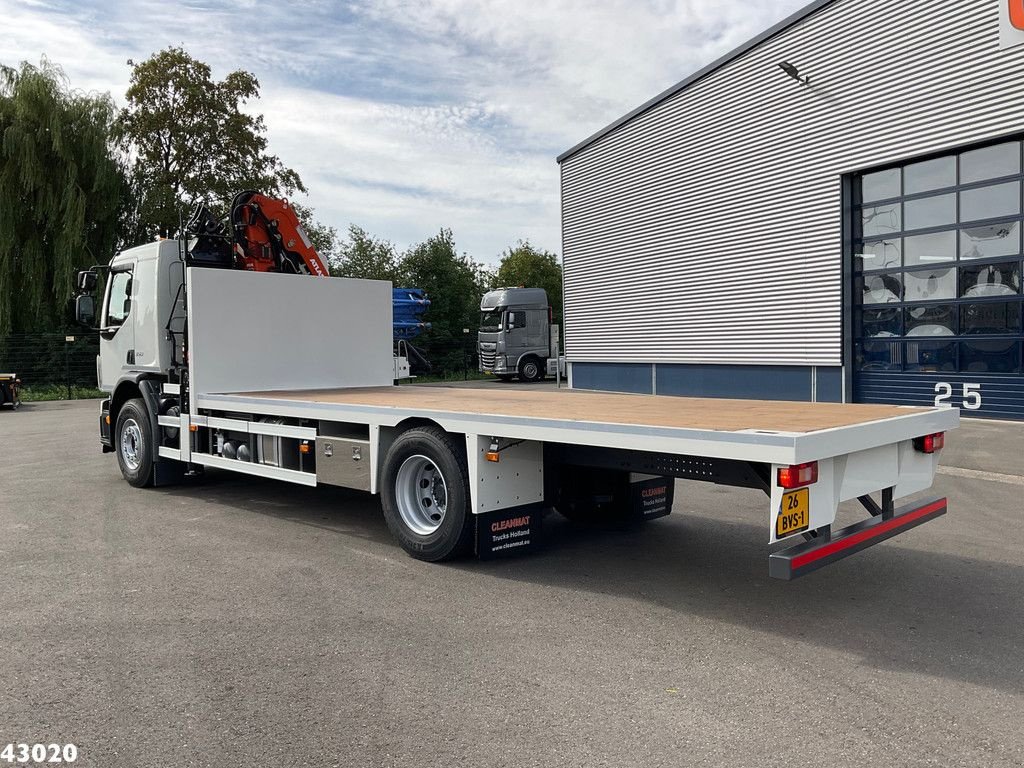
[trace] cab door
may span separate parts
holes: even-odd
[[[520,358],[528,349],[528,336],[526,314],[525,310],[519,309],[509,309],[505,314],[505,349],[510,369],[514,369]]]
[[[100,353],[98,377],[100,389],[111,391],[126,370],[131,370],[135,364],[135,334],[133,306],[134,280],[134,263],[112,269],[107,278],[100,324]]]

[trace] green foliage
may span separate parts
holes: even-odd
[[[424,289],[432,303],[424,318],[432,324],[431,331],[417,340],[416,344],[424,349],[427,357],[435,367],[444,370],[461,368],[466,355],[471,355],[475,346],[480,297],[490,283],[492,276],[484,266],[474,261],[467,255],[457,253],[452,232],[443,228],[438,234],[411,248],[402,256],[398,273],[399,280],[403,286]]]
[[[553,309],[554,322],[561,325],[562,311],[562,269],[555,254],[535,249],[527,241],[519,241],[515,247],[507,250],[502,256],[497,273],[496,280],[498,286],[507,287],[519,286],[533,288],[543,288]]]
[[[339,246],[336,228],[321,223],[315,220],[313,210],[308,207],[291,201],[291,206],[294,210],[314,247],[323,261],[328,266],[339,258]]]
[[[126,94],[127,106],[121,113],[119,124],[122,139],[135,158],[134,183],[139,195],[137,233],[144,235],[170,235],[178,229],[179,217],[199,201],[208,201],[213,209],[224,212],[232,196],[249,188],[279,197],[307,191],[298,174],[268,152],[263,116],[242,111],[245,104],[259,96],[259,81],[250,73],[239,70],[229,73],[221,82],[213,79],[208,65],[195,59],[181,48],[170,47],[133,66],[130,84]]]
[[[58,384],[24,387],[18,392],[21,402],[34,402],[64,400],[68,399],[69,389],[64,385]],[[106,397],[105,393],[93,387],[72,386],[70,390],[70,399],[90,399]]]
[[[338,257],[331,262],[332,275],[345,277],[397,281],[399,273],[399,255],[391,242],[373,237],[360,227],[354,224],[349,227],[347,240],[338,247]]]
[[[109,260],[116,248],[126,192],[124,168],[113,148],[112,132],[116,111],[109,95],[87,95],[70,90],[62,71],[44,59],[39,68],[25,63],[18,69],[0,66],[0,334],[63,326],[76,270]]]

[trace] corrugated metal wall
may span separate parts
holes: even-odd
[[[728,363],[838,365],[842,356],[842,262],[840,179],[844,173],[1024,130],[1024,46],[1002,51],[999,42],[999,0],[922,1],[892,0],[838,0],[564,160],[561,167],[565,280],[565,347],[569,361]],[[810,88],[796,83],[778,68],[785,59],[811,78]]]

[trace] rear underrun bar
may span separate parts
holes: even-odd
[[[829,539],[817,539],[771,554],[769,558],[769,576],[784,580],[792,580],[849,556],[878,543],[945,514],[947,510],[947,498],[940,498],[916,505],[909,505],[896,510],[889,517],[883,513],[834,532]]]

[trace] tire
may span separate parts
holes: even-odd
[[[154,470],[154,443],[149,416],[142,399],[134,398],[124,403],[120,410],[117,418],[114,436],[114,445],[119,467],[124,478],[133,487],[142,488],[152,485]]]
[[[413,428],[401,434],[390,447],[385,457],[381,492],[384,517],[391,532],[404,550],[415,559],[436,562],[455,558],[470,552],[473,544],[474,522],[469,506],[469,488],[464,449],[447,433],[436,427]]]
[[[519,379],[524,382],[532,383],[540,380],[544,378],[545,372],[539,359],[533,356],[528,356],[520,360],[517,370]]]

